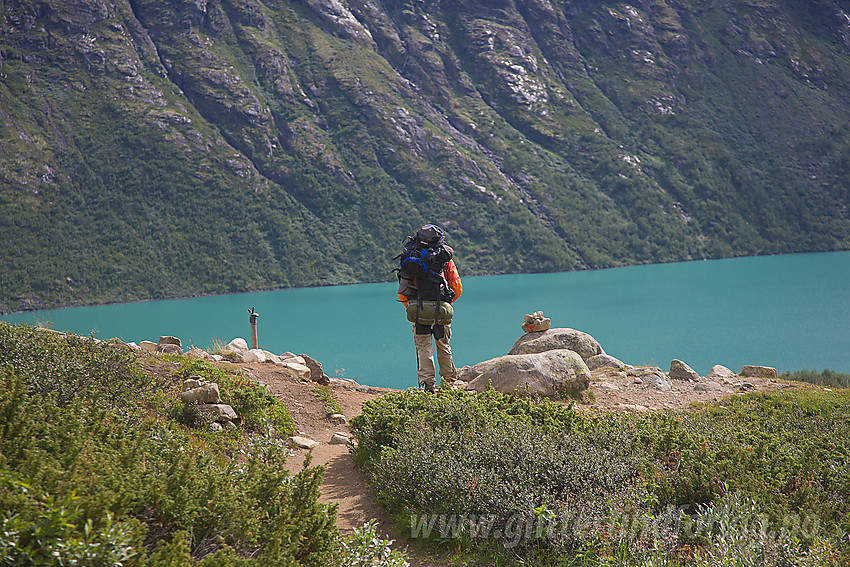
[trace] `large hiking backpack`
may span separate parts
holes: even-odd
[[[399,260],[399,267],[395,269],[399,279],[399,293],[409,298],[416,296],[424,299],[451,301],[444,296],[452,293],[450,287],[446,284],[443,272],[447,264],[453,255],[453,250],[445,244],[444,235],[441,229],[434,225],[425,225],[417,231],[416,235],[407,237],[404,243],[402,253],[393,259]]]

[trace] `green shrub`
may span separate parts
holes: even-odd
[[[109,567],[135,563],[142,549],[138,522],[114,522],[108,513],[101,525],[95,526],[90,518],[84,522],[79,522],[82,512],[76,503],[78,499],[73,493],[59,498],[49,494],[41,501],[33,501],[29,485],[6,472],[0,470],[0,489],[11,492],[13,496],[17,491],[19,503],[36,511],[27,518],[19,514],[0,516],[0,564],[7,565],[51,566],[58,565],[84,565],[88,567]]]
[[[341,414],[342,410],[336,398],[332,389],[326,386],[319,385],[312,389],[312,391],[317,397],[323,401],[328,412],[333,413]]]
[[[0,541],[1,564],[162,565],[250,566],[265,565],[328,565],[338,544],[334,507],[317,503],[323,469],[306,467],[293,476],[284,466],[288,451],[281,438],[233,430],[216,434],[186,427],[165,417],[161,410],[174,395],[174,389],[142,371],[118,349],[73,336],[64,337],[24,327],[0,326],[6,365],[0,377]],[[223,380],[261,410],[263,419],[280,422],[289,414],[276,414],[279,402],[243,378],[226,376]],[[126,399],[113,398],[123,380],[139,387],[126,388]],[[114,363],[108,373],[98,373],[98,362]],[[79,389],[64,388],[65,375],[74,379]],[[48,378],[40,378],[34,368],[47,372]]]
[[[61,406],[69,404],[81,397],[100,407],[113,409],[137,405],[146,395],[162,388],[165,383],[142,371],[136,364],[134,354],[127,348],[108,344],[93,338],[42,330],[27,325],[12,325],[0,321],[0,368],[6,368],[16,373],[27,386],[28,391],[33,394],[50,395],[56,404]]]
[[[377,522],[373,519],[354,531],[352,535],[342,539],[334,564],[339,567],[409,567],[405,554],[390,547],[395,541],[382,539],[377,532]]]
[[[700,506],[693,520],[693,529],[707,535],[707,545],[698,552],[694,562],[694,567],[707,567],[730,566],[753,567],[774,565],[788,567],[831,567],[840,564],[841,554],[833,541],[823,537],[816,537],[808,550],[801,545],[796,525],[791,530],[786,526],[779,530],[772,530],[766,516],[760,512],[757,502],[750,498],[741,498],[732,492],[725,497],[708,505]],[[803,529],[812,529],[811,525]]]
[[[362,415],[351,420],[352,430],[358,441],[357,464],[369,472],[381,500],[389,505],[402,525],[416,536],[476,550],[472,556],[520,557],[534,565],[558,564],[556,557],[582,557],[582,564],[627,564],[666,565],[688,562],[688,545],[700,546],[721,565],[729,553],[718,551],[723,542],[717,532],[699,539],[683,534],[680,514],[697,517],[706,510],[714,510],[733,493],[738,500],[733,515],[756,509],[765,529],[776,531],[795,525],[811,526],[783,544],[787,556],[799,551],[800,565],[829,565],[816,557],[850,557],[847,539],[829,539],[832,532],[847,533],[850,523],[850,393],[813,390],[739,396],[689,412],[655,412],[641,416],[577,412],[573,406],[487,392],[482,394],[441,390],[434,396],[411,390],[365,403]]]

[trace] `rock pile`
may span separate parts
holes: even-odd
[[[525,393],[547,397],[556,397],[580,392],[588,388],[592,380],[598,380],[600,388],[617,390],[625,383],[648,385],[657,392],[683,391],[730,393],[754,389],[754,384],[740,380],[744,377],[775,379],[777,375],[775,368],[758,366],[744,366],[740,375],[720,365],[715,365],[704,379],[686,363],[678,359],[671,361],[669,373],[656,366],[635,367],[605,353],[601,345],[589,334],[571,328],[550,328],[550,320],[544,317],[541,310],[525,316],[522,327],[527,332],[516,341],[508,354],[460,369],[455,387],[481,392],[490,387],[502,393]],[[614,377],[620,379],[620,385],[613,384]]]
[[[549,318],[545,318],[542,311],[537,311],[532,314],[526,314],[524,317],[524,321],[521,327],[525,333],[548,330],[552,324]]]
[[[234,421],[238,419],[237,414],[230,405],[221,403],[220,391],[217,383],[210,383],[200,376],[193,376],[183,381],[184,391],[178,395],[184,405],[184,414],[189,420],[197,425],[209,424],[213,430],[220,430],[227,428],[234,427]]]
[[[268,363],[278,365],[288,374],[296,378],[307,381],[313,381],[323,385],[330,385],[330,379],[323,371],[322,364],[305,354],[298,355],[288,352],[278,355],[266,350],[248,348],[247,341],[243,338],[236,338],[231,341],[219,352],[211,354],[204,350],[195,347],[184,353],[181,340],[172,336],[161,336],[157,343],[143,339],[139,344],[127,342],[127,346],[136,351],[142,351],[154,354],[170,354],[181,355],[186,357],[218,362],[226,360],[237,363]]]

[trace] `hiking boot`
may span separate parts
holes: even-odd
[[[431,382],[433,383],[428,383],[420,384],[423,388],[425,392],[430,393],[436,393],[435,384],[435,383]]]

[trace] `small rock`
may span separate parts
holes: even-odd
[[[700,379],[699,374],[683,361],[676,359],[671,361],[669,374],[668,374],[671,379],[699,381]]]
[[[672,389],[672,384],[668,376],[658,367],[643,367],[641,368],[636,368],[628,371],[628,375],[636,376],[641,382],[649,384],[658,390],[667,391]]]
[[[175,345],[182,348],[182,343],[180,339],[176,337],[170,336],[161,336],[157,344],[160,347],[168,344]]]
[[[710,380],[728,384],[738,376],[733,371],[726,367],[721,365],[716,365],[711,368],[706,378]]]
[[[328,416],[329,420],[335,423],[340,424],[347,424],[347,419],[345,415],[340,413],[333,413]]]
[[[650,410],[645,406],[637,404],[628,404],[618,403],[618,407],[625,410],[634,412],[639,413],[646,413]]]
[[[134,342],[130,342],[125,345],[135,352],[142,350],[140,346],[136,343]]]
[[[244,338],[236,338],[231,341],[225,346],[224,350],[231,352],[239,353],[243,353],[249,351],[248,347],[247,342]]]
[[[310,381],[311,377],[311,372],[310,368],[305,365],[294,362],[285,361],[282,366],[288,371],[291,375],[300,380],[306,381]]]
[[[185,410],[190,416],[194,416],[196,419],[201,417],[209,419],[211,421],[231,421],[239,418],[231,406],[226,404],[200,404],[195,406],[186,406]]]
[[[716,392],[725,391],[725,387],[721,384],[717,382],[711,381],[697,383],[694,387],[694,391],[711,392]]]
[[[358,385],[357,382],[352,379],[346,378],[330,378],[330,385],[335,388],[339,388],[347,390],[355,390]]]
[[[335,445],[339,444],[346,445],[349,441],[349,437],[342,433],[335,433],[330,440],[330,444]]]
[[[742,382],[738,384],[733,385],[740,391],[748,391],[753,390],[755,389],[755,385],[749,382]]]
[[[142,340],[139,345],[143,350],[153,353],[155,353],[157,349],[157,345],[153,342],[148,340]]]
[[[269,351],[265,350],[263,350],[263,352],[265,356],[265,361],[266,363],[270,363],[279,364],[281,361],[279,357],[273,353]]]
[[[199,376],[191,376],[183,381],[183,385],[184,391],[192,390],[193,389],[198,388],[206,384],[206,380]]]
[[[623,368],[629,368],[629,365],[627,365],[618,359],[608,354],[603,353],[589,357],[586,361],[588,369],[592,371],[601,368],[614,368],[618,369]]]
[[[310,369],[311,373],[311,380],[320,384],[325,385],[329,385],[329,378],[324,374],[322,364],[309,356],[301,354],[299,358],[300,358],[304,361],[304,365]]]
[[[216,362],[220,362],[225,359],[224,358],[222,355],[217,354],[214,354],[210,355],[211,360]]]
[[[215,422],[211,422],[210,427],[211,431],[217,432],[218,431],[222,431],[225,427],[221,424],[223,423]]]
[[[266,356],[263,350],[257,349],[252,349],[245,352],[241,353],[245,363],[264,363],[266,360]]]
[[[183,353],[182,349],[179,345],[173,344],[167,343],[169,344],[157,345],[156,349],[158,353],[165,354],[175,354],[182,355]]]
[[[184,404],[219,404],[221,400],[219,389],[217,384],[213,383],[197,387],[179,394],[178,396]]]
[[[195,347],[188,351],[184,355],[185,357],[190,358],[202,360],[209,360],[210,356],[208,352],[204,350]]]
[[[766,379],[774,379],[778,378],[778,374],[776,368],[772,367],[760,366],[746,365],[742,367],[741,375],[745,377],[750,377]]]
[[[306,449],[312,449],[319,445],[319,443],[311,439],[305,437],[297,436],[291,436],[289,440],[290,445],[296,447]]]

